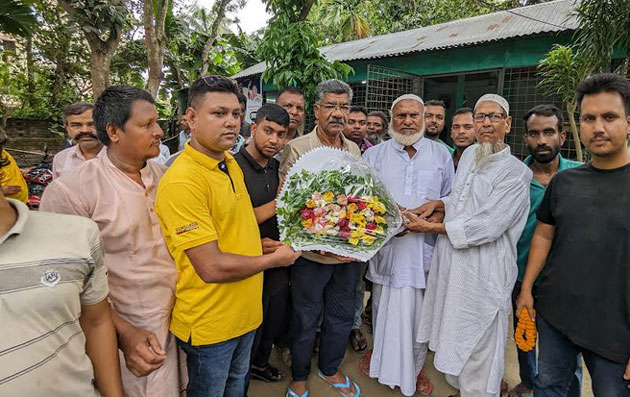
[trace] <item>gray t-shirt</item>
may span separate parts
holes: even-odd
[[[86,339],[79,322],[82,305],[94,305],[106,299],[108,292],[106,269],[97,225],[89,219],[76,216],[29,211],[26,205],[11,199],[10,203],[18,212],[18,220],[9,232],[0,237],[0,305],[2,309],[0,331],[0,396],[44,396],[48,397],[83,396],[100,396],[94,385],[94,371],[85,347]]]

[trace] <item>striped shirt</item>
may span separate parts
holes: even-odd
[[[79,323],[82,305],[92,305],[103,301],[108,295],[107,280],[98,228],[94,222],[82,217],[34,212],[30,212],[24,204],[14,200],[8,201],[18,212],[17,222],[0,240],[0,396],[99,396],[94,384],[93,368],[85,349],[86,338]]]

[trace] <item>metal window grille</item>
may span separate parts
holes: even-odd
[[[421,76],[416,75],[376,65],[368,64],[367,71],[365,106],[368,111],[382,111],[387,114],[393,101],[402,94],[414,94],[422,96],[423,85]]]
[[[537,87],[540,80],[538,76],[536,67],[528,67],[524,68],[518,68],[506,69],[503,90],[503,95],[510,104],[510,114],[512,117],[512,125],[510,134],[507,135],[506,142],[510,145],[514,155],[523,159],[529,154],[523,140],[523,134],[525,130],[525,125],[523,118],[527,111],[536,105],[545,104],[553,104],[562,110],[565,122],[564,127],[567,137],[566,141],[561,150],[561,154],[566,158],[575,159],[576,155],[575,142],[570,131],[569,120],[562,100],[557,96],[548,96],[544,94],[543,90]],[[587,152],[583,149],[585,160],[587,157]],[[576,115],[571,115],[571,117],[576,117]]]

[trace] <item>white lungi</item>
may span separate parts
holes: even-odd
[[[411,287],[395,288],[374,283],[372,293],[374,328],[374,347],[370,365],[370,377],[375,378],[382,384],[393,388],[397,386],[401,389],[402,395],[411,396],[415,394],[417,377],[423,367],[427,352],[427,344],[416,342],[416,333],[420,319],[424,290]]]

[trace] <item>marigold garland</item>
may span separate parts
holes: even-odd
[[[518,348],[524,352],[528,352],[534,349],[536,344],[537,331],[535,322],[531,320],[528,310],[525,308],[523,308],[520,314],[515,332],[515,340]]]

